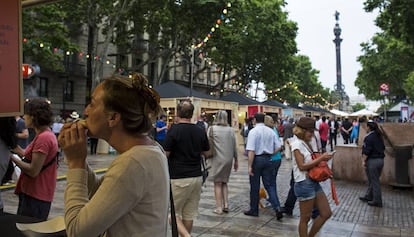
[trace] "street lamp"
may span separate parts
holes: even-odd
[[[69,59],[70,53],[68,50],[64,56],[64,71],[65,71],[60,77],[61,80],[64,80],[63,88],[62,101],[62,113],[65,113],[66,109],[66,100],[68,92],[68,82],[69,72],[68,74],[69,66]]]

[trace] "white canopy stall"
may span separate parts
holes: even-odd
[[[335,109],[331,109],[333,110],[330,110],[330,112],[338,116],[345,117],[350,115],[349,113]]]
[[[350,114],[350,116],[378,116],[378,113],[376,113],[365,108],[363,109],[362,109],[353,113]]]

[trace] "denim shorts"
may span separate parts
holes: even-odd
[[[294,192],[296,196],[299,201],[304,201],[308,200],[313,199],[315,198],[317,193],[319,192],[323,192],[322,188],[319,183],[319,182],[311,180],[308,176],[305,180],[298,182],[294,184]]]

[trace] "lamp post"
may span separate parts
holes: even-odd
[[[71,52],[67,51],[64,56],[64,62],[63,60],[64,66],[64,71],[65,71],[61,76],[60,78],[65,81],[63,83],[62,104],[62,113],[65,113],[66,111],[66,102],[68,91],[67,92],[68,88],[69,68],[69,61],[70,53]]]
[[[189,75],[190,82],[190,86],[189,97],[192,97],[193,82],[194,74],[194,68],[195,52],[195,48],[193,44],[191,47],[191,52],[190,69],[190,77]]]

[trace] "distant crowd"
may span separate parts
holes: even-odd
[[[202,187],[205,182],[213,182],[215,204],[212,212],[219,217],[233,211],[228,195],[231,173],[239,170],[239,156],[235,129],[231,126],[228,113],[224,110],[217,111],[208,124],[206,113],[201,114],[197,121],[193,121],[195,107],[190,99],[181,100],[177,106],[173,122],[161,107],[159,94],[148,86],[147,78],[137,72],[129,77],[115,75],[106,79],[94,89],[91,102],[85,109],[82,117],[74,110],[66,120],[54,116],[49,102],[44,99],[33,99],[26,101],[23,119],[21,116],[0,118],[0,178],[5,186],[17,181],[15,190],[18,200],[17,215],[32,217],[39,221],[47,220],[54,196],[59,158],[63,156],[67,166],[64,215],[67,236],[167,236],[167,226],[171,224],[172,236],[190,237],[193,230],[193,224],[198,215]],[[369,184],[366,194],[359,198],[371,206],[382,207],[379,179],[383,166],[384,144],[376,122],[365,118],[349,120],[324,117],[280,118],[257,112],[252,118],[247,118],[240,127],[240,134],[243,138],[250,187],[249,198],[249,208],[243,213],[254,218],[260,215],[260,206],[272,208],[277,221],[292,213],[295,203],[299,202],[300,219],[298,227],[299,237],[315,236],[332,213],[324,191],[321,184],[333,176],[317,179],[310,172],[333,159],[338,136],[342,136],[345,144],[359,143],[360,122],[367,122],[367,135],[363,138],[362,163],[366,169]],[[98,139],[104,140],[117,152],[117,156],[103,176],[97,176],[88,164],[88,154],[96,154]],[[283,157],[292,163],[289,194],[284,203],[279,200],[276,180]],[[3,215],[3,204],[0,198],[0,215]],[[308,226],[311,217],[314,221]]]

